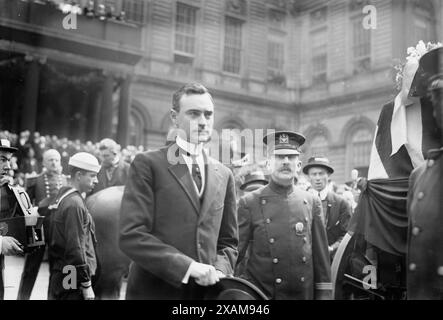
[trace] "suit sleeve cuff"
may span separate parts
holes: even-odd
[[[187,284],[188,283],[191,272],[191,270],[193,266],[196,262],[194,261],[192,261],[188,268],[188,269],[184,277],[183,276],[182,282],[183,284]]]
[[[332,290],[332,283],[330,282],[322,282],[320,283],[315,283],[315,289],[318,290]]]

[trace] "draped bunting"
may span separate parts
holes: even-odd
[[[408,178],[394,178],[392,179],[377,179],[368,181],[366,187],[361,194],[358,206],[349,224],[348,231],[350,231],[364,235],[365,240],[378,248],[395,255],[402,255],[406,254],[408,220],[406,207],[408,187]]]

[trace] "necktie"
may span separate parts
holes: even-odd
[[[202,185],[202,178],[199,166],[198,165],[195,157],[192,157],[193,161],[192,168],[192,177],[196,185],[198,190],[201,191]]]

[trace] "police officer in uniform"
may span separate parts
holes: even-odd
[[[441,149],[429,149],[427,161],[411,173],[409,184],[408,201],[408,211],[409,223],[407,257],[407,297],[414,300],[431,299],[439,300],[443,299],[443,191],[441,184],[443,180],[443,140]],[[420,82],[418,86],[429,84],[429,93],[433,102],[434,116],[439,130],[442,131],[443,99],[443,48],[439,48],[430,51],[420,59],[419,66],[414,82]]]
[[[268,147],[268,157],[271,174],[269,184],[242,197],[239,202],[238,216],[239,222],[239,253],[238,264],[241,262],[249,246],[251,246],[250,256],[243,277],[250,281],[266,294],[271,299],[289,300],[316,299],[327,299],[331,297],[332,290],[327,237],[323,218],[321,200],[316,196],[293,185],[294,181],[301,169],[301,163],[299,159],[299,147],[304,143],[305,139],[301,134],[289,131],[279,131],[264,137],[264,142]]]

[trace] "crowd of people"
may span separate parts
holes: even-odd
[[[23,131],[18,134],[4,130],[6,131],[0,131],[0,137],[9,140],[12,146],[18,149],[11,159],[11,167],[13,171],[11,174],[14,178],[14,182],[20,186],[24,186],[27,177],[37,175],[41,173],[43,169],[43,153],[50,149],[55,149],[60,153],[62,169],[64,174],[68,174],[68,162],[70,157],[78,152],[87,152],[92,154],[97,157],[100,157],[99,145],[99,141],[95,142],[89,141],[83,142],[78,139],[74,140],[70,140],[66,137],[61,138],[54,135],[42,135],[36,131],[32,133],[28,130]],[[136,154],[141,152],[146,151],[143,145],[137,146],[129,145],[119,151],[120,157],[129,164],[133,160]]]

